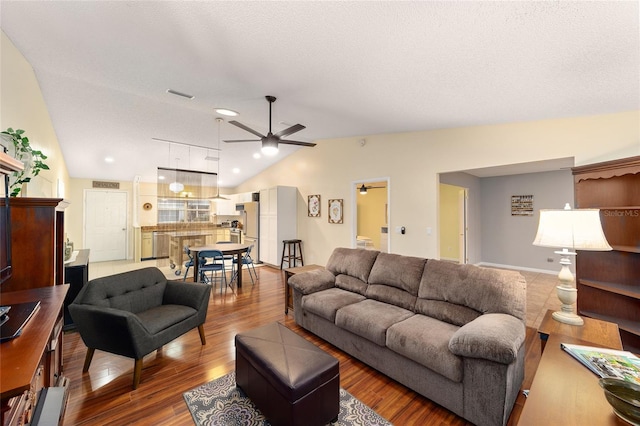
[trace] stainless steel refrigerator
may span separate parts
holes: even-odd
[[[236,210],[241,210],[243,229],[243,238],[242,243],[247,244],[253,244],[253,248],[251,253],[251,257],[255,263],[258,263],[259,255],[259,202],[251,201],[253,202],[247,202],[236,204]]]

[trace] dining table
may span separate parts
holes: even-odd
[[[237,287],[242,288],[242,268],[243,264],[242,259],[242,254],[246,252],[250,246],[250,244],[222,243],[217,243],[215,244],[188,247],[194,258],[194,282],[198,282],[199,270],[199,262],[195,260],[198,259],[198,252],[203,251],[218,250],[224,255],[235,255],[237,262]]]

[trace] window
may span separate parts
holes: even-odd
[[[211,201],[206,200],[190,199],[158,199],[158,223],[193,222],[210,222]]]

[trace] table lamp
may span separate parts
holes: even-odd
[[[577,300],[577,289],[574,284],[574,277],[569,267],[571,264],[570,257],[578,254],[573,250],[602,251],[612,250],[605,237],[600,220],[599,209],[572,209],[567,202],[563,210],[541,209],[538,229],[533,245],[545,247],[561,248],[563,250],[554,252],[561,256],[561,268],[558,278],[561,284],[556,287],[558,297],[562,304],[561,310],[553,313],[553,318],[560,322],[573,325],[583,325],[583,319],[574,313],[573,306]]]

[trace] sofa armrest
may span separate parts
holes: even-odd
[[[140,346],[146,346],[146,341],[149,334],[136,315],[127,311],[111,308],[85,304],[69,304],[70,313],[86,346],[90,348],[103,350],[129,357],[140,358],[149,352],[142,353],[146,349]]]
[[[335,276],[325,268],[296,274],[289,278],[288,283],[296,290],[305,295],[335,287]]]
[[[181,281],[167,281],[167,285],[165,291],[163,299],[163,304],[183,305],[191,307],[200,312],[202,310],[206,311],[210,296],[211,286],[203,283],[188,283]]]
[[[525,339],[525,324],[519,319],[507,314],[497,314],[493,313],[483,315],[461,327],[450,339],[449,346],[450,351],[459,356],[475,358],[481,358],[505,364],[509,364],[517,358],[518,352]]]

